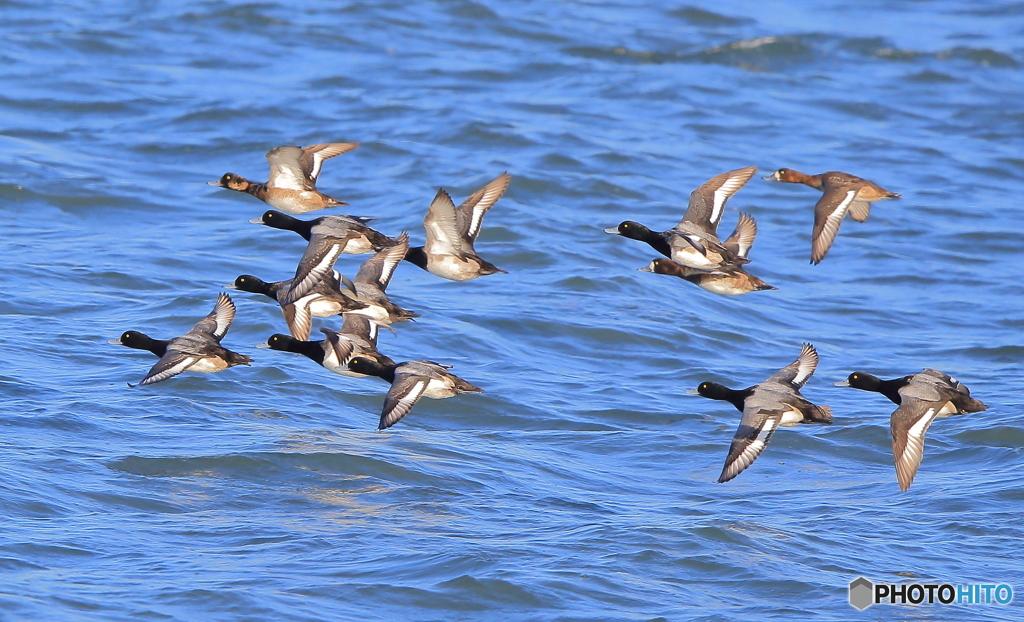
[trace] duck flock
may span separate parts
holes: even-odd
[[[450,366],[424,360],[397,363],[377,350],[377,330],[420,316],[391,302],[385,290],[403,259],[443,279],[462,281],[505,272],[479,256],[474,248],[486,212],[505,194],[512,177],[506,172],[486,184],[457,206],[447,192],[440,188],[426,212],[424,246],[411,247],[406,231],[392,238],[369,227],[370,217],[331,215],[304,221],[289,215],[348,205],[315,189],[323,161],[356,149],[359,143],[323,143],[304,147],[280,146],[265,154],[271,169],[267,183],[256,183],[230,172],[209,185],[247,193],[274,207],[250,222],[297,233],[308,242],[292,278],[270,283],[247,273],[224,287],[267,296],[280,306],[288,334],[276,333],[257,347],[302,354],[332,372],[351,377],[375,376],[391,383],[380,414],[379,429],[388,429],[407,415],[420,398],[444,399],[463,393],[479,393],[483,390],[449,372]],[[716,232],[727,202],[755,175],[756,165],[716,175],[692,192],[686,213],[677,225],[660,233],[631,220],[604,231],[645,242],[661,255],[639,270],[681,278],[715,294],[730,296],[777,289],[745,270],[758,229],[754,217],[741,212],[734,232],[722,242]],[[707,381],[687,393],[729,402],[743,413],[718,482],[730,481],[760,456],[777,428],[805,423],[832,424],[831,408],[812,404],[799,392],[816,370],[819,358],[814,346],[805,342],[797,359],[760,383],[738,390]],[[834,385],[878,392],[898,406],[889,419],[898,486],[908,491],[922,460],[925,433],[935,418],[984,411],[985,403],[971,397],[967,387],[942,371],[928,369],[888,381],[858,370]],[[253,362],[251,357],[226,349],[221,343],[236,316],[235,304],[226,293],[219,293],[212,312],[182,336],[161,341],[131,329],[110,343],[153,352],[159,359],[138,385],[154,384],[186,371],[210,373]],[[825,258],[847,213],[856,221],[866,221],[873,201],[901,198],[866,179],[835,171],[810,176],[785,167],[763,179],[808,185],[823,192],[814,209],[810,260],[815,265]],[[352,280],[333,269],[340,254],[370,254]],[[323,340],[311,340],[312,318],[343,317],[338,330],[320,326]]]

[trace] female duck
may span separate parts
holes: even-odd
[[[303,213],[347,204],[317,191],[315,184],[324,161],[357,148],[359,143],[323,143],[305,147],[289,146],[276,147],[265,155],[271,166],[267,183],[252,182],[234,173],[226,173],[217,181],[207,184],[250,194],[279,210],[294,214]]]
[[[820,263],[828,252],[837,234],[841,223],[847,212],[858,222],[867,221],[872,201],[902,198],[899,194],[888,191],[870,181],[843,172],[831,171],[816,175],[807,175],[792,169],[783,168],[762,179],[790,183],[801,183],[822,191],[823,195],[815,205],[814,226],[812,233],[811,263],[816,264]]]
[[[226,334],[235,316],[236,309],[229,296],[221,292],[212,312],[196,324],[184,335],[168,340],[157,340],[137,331],[127,331],[118,339],[109,341],[109,343],[139,349],[147,350],[161,358],[138,385],[147,385],[162,381],[186,371],[209,373],[217,372],[238,365],[250,365],[251,357],[233,352],[221,346],[220,342]]]
[[[378,429],[382,430],[391,427],[405,416],[421,397],[436,399],[442,399],[465,393],[483,393],[481,389],[447,371],[451,367],[428,361],[409,361],[398,364],[383,364],[365,357],[355,357],[348,363],[350,370],[358,373],[377,376],[392,384],[385,398]]]
[[[797,360],[783,368],[761,383],[741,390],[733,390],[717,383],[705,382],[687,393],[730,402],[743,413],[719,479],[719,484],[731,480],[749,466],[763,451],[778,426],[789,426],[804,423],[832,424],[832,415],[829,406],[818,406],[811,403],[799,392],[814,372],[818,363],[818,354],[811,344],[805,343]]]

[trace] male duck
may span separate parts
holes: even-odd
[[[333,269],[306,294],[293,302],[285,304],[284,300],[287,292],[291,289],[292,279],[269,283],[251,275],[240,275],[233,283],[223,286],[229,289],[236,289],[253,293],[260,293],[278,302],[291,335],[300,340],[308,339],[311,331],[312,317],[326,318],[342,313],[359,311],[367,308],[366,304],[355,300],[343,291]]]
[[[251,357],[233,352],[221,346],[220,342],[228,331],[236,313],[235,307],[229,296],[221,292],[212,312],[193,326],[185,335],[168,340],[157,340],[137,331],[128,331],[108,343],[147,350],[161,358],[138,385],[147,385],[162,381],[186,371],[209,373],[217,372],[238,365],[250,365]]]
[[[426,234],[426,246],[409,248],[405,259],[437,276],[454,281],[465,281],[492,274],[506,272],[483,259],[474,251],[474,244],[481,229],[483,216],[501,197],[509,186],[511,176],[506,172],[474,193],[456,208],[449,194],[441,188],[429,207],[424,223]]]
[[[386,395],[379,424],[380,431],[389,428],[404,417],[421,397],[436,399],[448,398],[463,393],[483,393],[481,389],[447,371],[451,367],[428,361],[409,361],[398,364],[383,364],[365,357],[356,357],[349,361],[350,370],[363,374],[377,376],[391,383],[391,387]]]
[[[320,341],[307,341],[281,334],[274,334],[265,342],[257,345],[258,348],[265,348],[302,354],[330,371],[341,375],[353,377],[366,377],[366,374],[357,373],[348,367],[348,363],[357,356],[372,360],[381,365],[392,365],[395,361],[377,351],[376,344],[378,328],[376,323],[364,316],[353,314],[345,314],[342,328],[338,332],[325,328],[320,329],[326,338]]]
[[[925,435],[932,422],[937,418],[958,414],[976,413],[988,409],[984,403],[971,397],[969,389],[954,378],[942,372],[932,369],[926,369],[919,373],[890,380],[882,380],[870,374],[858,371],[850,374],[846,380],[836,382],[835,386],[846,386],[880,393],[899,406],[891,415],[890,424],[894,459],[900,491],[908,490],[923,459],[923,446]]]
[[[728,401],[743,413],[719,479],[719,483],[727,482],[735,477],[750,465],[762,452],[778,427],[807,423],[832,424],[832,414],[829,406],[818,406],[811,403],[799,392],[814,372],[818,363],[818,355],[812,344],[805,343],[797,360],[783,368],[761,383],[741,390],[734,390],[713,382],[703,382],[695,389],[686,392],[712,399]]]
[[[347,254],[362,254],[375,252],[386,246],[392,245],[394,241],[365,224],[373,219],[364,217],[345,215],[329,215],[306,221],[295,218],[274,210],[268,210],[260,218],[250,219],[249,223],[260,224],[277,229],[294,231],[310,242],[327,238],[343,238],[348,240],[343,252]]]
[[[717,236],[717,227],[724,212],[724,208],[728,199],[747,183],[756,172],[756,165],[716,175],[691,193],[687,210],[682,220],[673,228],[663,232],[654,232],[642,224],[632,221],[624,221],[617,227],[605,229],[606,233],[621,235],[628,238],[644,241],[657,251],[686,267],[707,271],[727,270],[749,262],[746,258],[738,256],[736,252],[725,247]]]

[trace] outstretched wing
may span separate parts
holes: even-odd
[[[804,386],[808,380],[813,374],[818,364],[819,360],[818,354],[812,344],[808,343],[804,343],[800,354],[794,362],[778,371],[766,380],[789,383],[798,389]]]
[[[458,231],[458,226],[455,206],[450,196],[445,190],[439,189],[428,209],[424,222],[426,234],[426,242],[423,250],[429,255],[434,253],[443,254],[463,255],[462,243]]]
[[[689,222],[710,233],[716,233],[718,224],[721,219],[727,201],[754,176],[757,169],[756,165],[720,174],[707,181],[691,193],[687,210],[680,223]]]
[[[907,395],[901,390],[902,403],[891,415],[890,423],[894,460],[899,486],[902,492],[908,490],[923,459],[923,447],[926,432],[935,418],[948,409],[949,402],[944,397],[937,400],[922,399]]]
[[[160,359],[149,371],[146,376],[139,384],[139,386],[153,384],[168,379],[185,371],[199,360],[199,356],[193,354],[189,354],[176,349],[168,349],[164,355]]]
[[[315,183],[321,170],[323,161],[356,149],[359,145],[358,143],[323,143],[312,145],[302,148],[298,163],[304,177]]]
[[[297,266],[295,275],[292,280],[289,288],[280,300],[282,306],[291,304],[308,293],[332,271],[334,264],[343,251],[347,243],[347,239],[340,238],[314,237],[309,243]]]
[[[459,236],[473,246],[482,226],[482,220],[486,212],[503,196],[509,185],[511,176],[505,172],[475,192],[456,208],[456,214]]]
[[[812,245],[811,262],[817,264],[821,262],[831,247],[844,217],[853,202],[858,189],[845,189],[837,188],[826,190],[815,206],[815,220],[812,235]]]
[[[303,153],[302,148],[295,146],[280,146],[266,153],[266,158],[270,165],[270,172],[268,178],[267,187],[302,191],[315,189],[313,183],[307,179],[299,163]]]
[[[379,429],[383,430],[390,427],[406,416],[411,409],[421,398],[429,383],[430,379],[415,373],[403,372],[400,366],[396,373],[394,381],[385,398],[379,425]]]
[[[227,333],[236,314],[236,309],[234,303],[228,295],[223,292],[219,294],[213,310],[210,314],[198,322],[190,329],[189,333],[203,333],[212,337],[219,342]]]
[[[732,479],[752,464],[763,451],[777,428],[782,416],[782,411],[770,411],[745,408],[741,421],[732,440],[729,451],[718,482],[723,483]]]
[[[409,248],[408,236],[407,232],[402,232],[394,244],[379,251],[370,258],[363,262],[354,280],[355,283],[371,284],[385,291],[395,270],[404,258]]]
[[[747,258],[750,250],[754,242],[757,232],[757,226],[753,217],[745,213],[740,213],[738,222],[734,231],[722,244],[740,258]]]

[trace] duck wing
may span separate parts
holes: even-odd
[[[459,231],[455,205],[450,196],[444,189],[439,189],[429,207],[423,224],[426,232],[426,242],[423,249],[427,255],[436,254],[444,254],[464,256],[461,237]]]
[[[768,378],[765,382],[778,382],[791,385],[797,389],[802,388],[813,374],[819,362],[819,357],[813,345],[809,343],[804,343],[800,354],[794,362],[780,370]]]
[[[753,177],[757,170],[756,165],[716,175],[696,189],[691,193],[687,210],[680,223],[689,222],[708,232],[714,233],[723,214],[726,202]]]
[[[313,236],[297,266],[295,275],[280,301],[281,306],[291,304],[307,294],[331,272],[337,259],[342,253],[347,243],[347,238],[321,237]]]
[[[322,143],[308,146],[301,149],[301,154],[298,159],[298,164],[304,177],[315,184],[322,167],[323,162],[338,155],[344,154],[357,148],[360,143]]]
[[[355,313],[347,313],[343,315],[343,321],[340,332],[345,334],[354,336],[363,339],[372,345],[376,346],[378,333],[378,324],[363,315]]]
[[[863,222],[867,220],[871,209],[871,205],[870,201],[856,200],[850,203],[848,210],[850,214],[851,218],[859,222]]]
[[[271,188],[280,188],[301,191],[314,190],[315,186],[313,182],[306,178],[298,161],[302,156],[302,148],[295,146],[281,146],[270,150],[265,156],[270,165],[270,172],[268,178],[267,186]]]
[[[753,217],[745,213],[740,213],[738,222],[733,232],[722,244],[737,256],[746,259],[754,242],[757,232],[757,226]]]
[[[409,249],[408,233],[402,232],[396,239],[394,244],[379,251],[363,262],[354,280],[355,284],[369,284],[384,291],[389,283],[394,271],[404,258]]]
[[[740,423],[732,440],[729,451],[718,482],[723,483],[732,479],[752,464],[763,451],[777,428],[783,414],[781,410],[770,410],[759,407],[749,407],[745,406]]]
[[[325,340],[324,345],[325,351],[330,350],[333,354],[338,362],[338,367],[346,367],[349,360],[353,355],[355,348],[355,343],[329,328],[320,328],[321,332],[325,335]]]
[[[398,366],[395,372],[395,378],[385,398],[378,429],[387,429],[405,417],[422,396],[430,381],[430,377],[423,375],[416,369],[403,364]]]
[[[833,243],[843,219],[857,195],[857,189],[845,188],[832,188],[826,187],[822,196],[815,206],[815,212],[814,227],[812,233],[812,245],[811,262],[817,264],[822,261]]]
[[[149,371],[146,376],[137,386],[153,384],[167,379],[177,375],[185,371],[200,360],[201,356],[195,354],[187,353],[177,349],[169,348],[165,354],[160,359]]]
[[[456,215],[458,232],[462,239],[469,242],[470,248],[474,244],[482,225],[482,219],[486,212],[503,196],[509,185],[511,176],[505,171],[503,174],[488,183],[483,187],[475,192],[455,209]]]
[[[226,335],[236,314],[236,309],[234,303],[228,295],[223,292],[219,294],[213,310],[210,314],[198,322],[189,330],[189,334],[204,334],[210,336],[218,342]]]

